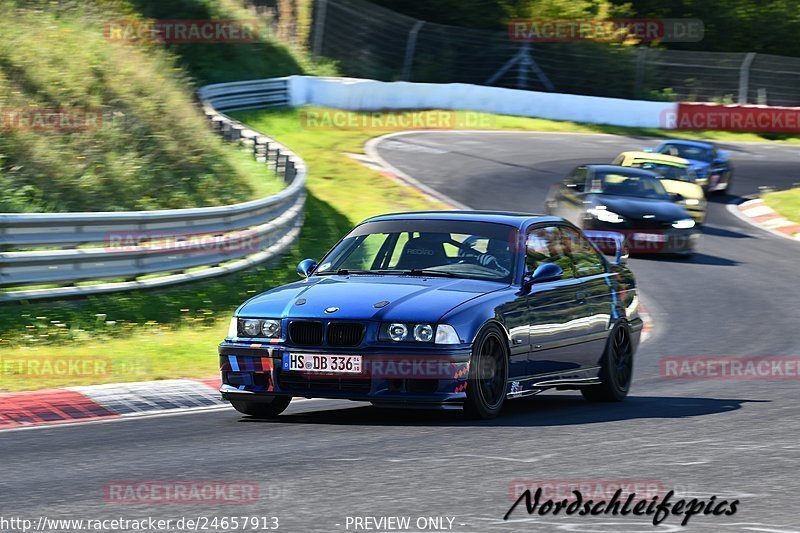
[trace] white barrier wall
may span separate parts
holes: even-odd
[[[499,114],[601,124],[636,127],[662,127],[673,122],[677,111],[677,103],[629,100],[509,89],[456,83],[452,84],[441,84],[398,82],[383,82],[372,80],[349,78],[324,78],[300,76],[291,76],[289,82],[289,92],[292,106],[310,105],[350,110],[427,109],[471,110]]]

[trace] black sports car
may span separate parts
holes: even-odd
[[[609,262],[574,226],[559,218],[521,214],[472,212],[424,212],[377,216],[358,225],[318,263],[306,259],[297,267],[304,280],[270,290],[245,302],[235,313],[227,338],[219,347],[223,396],[240,412],[257,417],[274,417],[285,409],[293,397],[351,399],[386,406],[464,409],[474,416],[486,419],[497,415],[506,399],[536,394],[548,389],[579,389],[589,401],[620,401],[626,396],[632,379],[633,358],[642,327],[634,278],[623,262]]]
[[[683,207],[673,203],[680,198],[667,192],[657,176],[652,172],[642,169],[612,165],[583,165],[578,167],[559,184],[552,188],[546,202],[548,213],[562,217],[581,227],[592,240],[605,252],[613,252],[616,240],[621,239],[630,253],[670,253],[687,255],[693,252],[699,237],[695,221]]]

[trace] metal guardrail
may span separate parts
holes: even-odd
[[[279,255],[298,238],[302,224],[307,170],[303,160],[283,145],[225,115],[225,111],[289,105],[288,79],[282,78],[210,85],[197,91],[204,111],[214,130],[227,140],[249,148],[256,159],[271,167],[288,184],[281,192],[265,198],[227,206],[157,211],[35,214],[0,214],[0,287],[21,287],[0,293],[0,301],[40,299],[146,288],[197,280],[241,270]],[[23,287],[57,284],[66,286],[39,288]],[[81,282],[121,281],[76,285]]]

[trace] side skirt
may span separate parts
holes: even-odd
[[[510,399],[536,395],[546,390],[555,388],[561,390],[575,389],[588,386],[601,384],[601,381],[597,375],[601,367],[584,368],[579,372],[573,372],[567,375],[563,373],[554,373],[535,376],[529,376],[509,379],[506,397]]]

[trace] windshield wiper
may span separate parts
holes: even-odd
[[[340,275],[363,274],[369,274],[373,271],[359,270],[338,269],[334,271],[328,271],[318,272],[315,274],[320,276],[327,275]]]
[[[409,275],[420,276],[434,276],[455,278],[456,277],[461,277],[454,273],[432,269],[412,269],[404,272]]]

